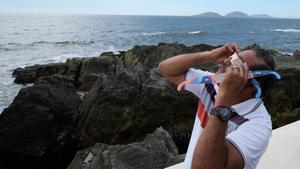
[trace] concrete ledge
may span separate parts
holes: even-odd
[[[270,139],[269,145],[266,152],[261,159],[259,165],[258,163],[257,169],[287,169],[285,168],[292,169],[300,169],[300,120],[298,121],[282,127],[275,130],[273,130],[272,135]],[[167,169],[183,169],[183,163],[179,163],[179,164],[166,168]]]
[[[282,127],[275,130],[273,130],[271,139],[270,140],[269,145],[266,152],[261,159],[257,169],[282,169],[286,168],[291,169],[300,169],[300,121],[298,121]]]

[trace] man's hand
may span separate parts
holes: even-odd
[[[226,59],[232,55],[233,53],[238,52],[236,53],[240,52],[240,50],[238,46],[236,44],[232,43],[229,43],[219,48],[215,49],[211,51],[212,56],[210,57],[212,57],[212,61],[217,64],[222,64],[224,61]]]
[[[192,169],[239,169],[243,168],[243,164],[244,162],[242,156],[237,148],[232,144],[225,140],[225,132],[227,127],[227,123],[221,120],[217,117],[213,115],[209,117],[207,124],[199,138],[194,152],[192,163]],[[230,66],[226,68],[223,79],[220,84],[218,93],[216,99],[215,106],[222,106],[229,107],[237,102],[241,97],[241,90],[244,89],[247,83],[248,69],[247,64],[236,67]]]
[[[248,77],[248,73],[249,69],[246,63],[244,65],[237,67],[233,67],[231,66],[226,68],[226,72],[224,73],[224,77],[219,87],[219,92],[217,96],[215,105],[220,105],[230,107],[236,100],[238,95],[245,86],[247,83]]]

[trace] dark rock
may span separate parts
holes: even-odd
[[[174,86],[169,84],[154,71],[147,72],[143,71],[139,72],[123,69],[122,71],[110,76],[104,74],[98,78],[85,97],[80,107],[80,121],[77,129],[77,133],[80,141],[81,147],[88,147],[93,145],[98,142],[109,144],[125,144],[143,139],[147,133],[153,132],[157,127],[162,126],[167,129],[174,139],[176,143],[180,144],[179,150],[182,152],[186,151],[186,148],[193,124],[196,107],[196,99],[190,94],[185,94],[179,95]]]
[[[78,115],[78,107],[80,103],[80,98],[76,93],[75,87],[70,79],[66,78],[63,76],[48,76],[38,79],[37,81],[32,87],[28,87],[21,89],[11,105],[3,111],[0,117],[0,168],[66,168],[73,156],[75,143],[74,144],[72,134]]]
[[[14,70],[13,74],[16,78],[14,82],[21,84],[32,83],[38,78],[52,75],[57,74],[65,75],[74,80],[74,82],[78,88],[80,90],[84,91],[88,91],[93,84],[99,76],[99,74],[103,73],[110,74],[114,73],[120,69],[123,65],[121,58],[121,54],[114,54],[111,52],[107,52],[100,55],[100,57],[86,58],[77,58],[69,59],[64,63],[52,63],[44,65],[36,65],[23,68],[18,68]],[[110,56],[104,56],[108,54]]]
[[[37,78],[45,76],[49,76],[55,74],[63,74],[67,69],[67,65],[63,63],[49,63],[51,64],[41,65],[36,65],[23,68],[18,68],[13,72],[13,76],[14,76],[17,78],[13,81],[16,83],[20,84],[33,83]]]
[[[282,80],[276,83],[273,89],[264,99],[266,105],[268,110],[272,117],[273,124],[273,128],[276,128],[295,121],[300,120],[299,114],[294,112],[300,108],[300,97],[298,93],[300,93],[300,84],[299,86],[300,78],[300,69],[298,68],[291,67],[291,68],[286,67],[282,68],[281,65],[278,71],[281,75],[282,76]]]
[[[100,54],[100,58],[101,56],[105,56],[108,57],[106,56],[111,57],[115,54],[112,52],[104,52]]]
[[[77,82],[80,74],[80,72],[82,61],[84,59],[80,58],[71,58],[73,59],[68,59],[66,62],[66,64],[68,68],[66,72],[65,71],[64,75],[69,77],[75,81],[76,82]]]
[[[85,91],[89,90],[89,89],[100,75],[101,73],[110,74],[116,73],[122,66],[122,62],[121,62],[120,58],[113,56],[106,56],[102,55],[101,57],[85,58],[83,59],[82,64],[80,71],[80,75],[78,80],[79,82],[79,90],[83,90]]]
[[[130,68],[134,67],[136,69],[141,70],[139,69],[144,69],[148,70],[157,66],[161,61],[173,56],[180,54],[195,52],[205,51],[214,49],[217,46],[212,46],[203,44],[189,47],[187,47],[184,45],[175,43],[173,44],[160,43],[158,46],[136,46],[133,48],[127,51],[123,58],[125,66],[125,67]]]
[[[159,169],[176,164],[173,162],[182,162],[184,155],[177,158],[178,154],[178,151],[172,139],[168,133],[161,128],[159,128],[152,134],[147,135],[143,142],[133,143],[126,145],[110,145],[99,143],[92,147],[78,152],[72,162],[67,169],[84,169],[103,168],[126,169],[138,168],[139,169]],[[176,161],[176,158],[181,160]]]
[[[293,55],[296,60],[300,60],[300,51],[296,50],[293,54]]]

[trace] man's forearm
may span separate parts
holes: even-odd
[[[225,141],[225,132],[227,124],[226,122],[221,121],[218,117],[212,116],[211,115],[206,126],[203,132],[198,140],[194,153],[192,165],[192,169],[224,169],[225,164],[227,159],[227,155]]]
[[[187,54],[178,55],[176,56],[163,61],[159,64],[159,69],[161,74],[170,81],[172,81],[172,77],[177,77],[175,76],[183,75],[190,67],[205,63],[212,62],[213,62],[212,57],[211,58],[212,53],[208,51],[207,52],[203,52]]]
[[[204,63],[210,62],[211,61],[209,55],[210,57],[210,52],[198,52],[200,53],[183,54],[172,57],[160,63],[159,67],[163,69],[163,72],[172,75],[176,75],[184,73],[189,67],[197,65]]]

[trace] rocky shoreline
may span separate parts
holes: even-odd
[[[9,107],[5,109],[0,116],[0,168],[56,168],[60,169],[71,168],[161,168],[183,161],[193,125],[197,99],[189,93],[178,93],[174,86],[165,81],[158,72],[157,66],[160,61],[178,54],[211,50],[218,47],[204,44],[192,46],[187,46],[180,44],[168,44],[162,43],[154,46],[136,46],[130,50],[115,54],[111,52],[102,53],[99,57],[87,58],[75,58],[69,59],[64,63],[52,63],[44,65],[36,65],[23,68],[18,68],[12,73],[15,78],[15,83],[24,84],[33,83],[32,86],[21,89]],[[300,80],[300,52],[296,51],[293,56],[287,56],[273,50],[268,50],[276,59],[278,66],[278,70],[284,79],[275,85],[274,90],[263,99],[272,117],[273,127],[276,128],[300,119],[300,88],[299,84]],[[216,66],[207,64],[201,67],[209,70],[215,70]]]

